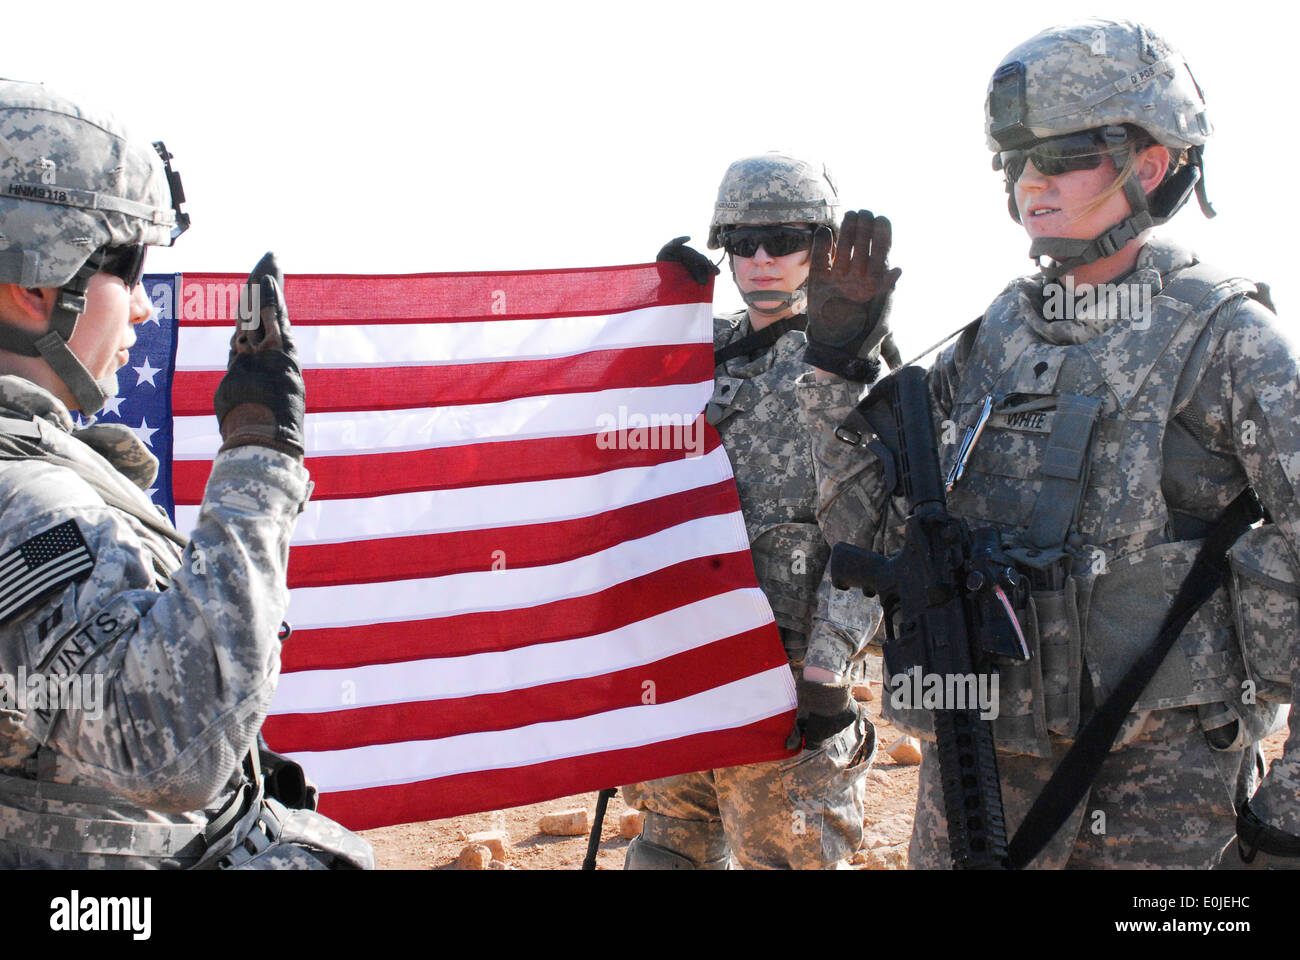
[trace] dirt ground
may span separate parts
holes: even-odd
[[[434,821],[399,825],[367,831],[362,834],[373,844],[379,869],[416,870],[420,869],[453,870],[470,833],[488,830],[505,830],[514,849],[504,862],[507,869],[542,870],[580,870],[587,851],[588,835],[563,837],[542,835],[537,824],[542,815],[585,806],[590,816],[594,814],[596,794],[583,794],[537,804]],[[877,758],[867,776],[863,846],[855,856],[854,869],[893,869],[906,867],[906,842],[910,835],[918,781],[919,766],[896,763],[887,752],[903,734],[881,717],[879,699],[866,704],[881,743]],[[619,820],[626,808],[619,794],[608,804],[597,861],[597,870],[621,870],[629,840],[619,837]],[[1288,732],[1284,728],[1265,742],[1265,753],[1270,762],[1279,755]]]

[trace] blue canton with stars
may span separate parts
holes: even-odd
[[[137,340],[130,352],[130,361],[117,373],[118,395],[108,399],[99,415],[100,422],[123,423],[132,429],[159,461],[159,475],[149,491],[154,503],[163,507],[174,522],[175,517],[172,478],[173,436],[171,394],[177,344],[177,293],[180,283],[179,275],[145,275],[142,281],[153,307],[149,319],[134,327]]]

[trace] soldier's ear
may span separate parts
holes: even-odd
[[[58,295],[58,288],[25,287],[12,283],[0,285],[0,316],[13,325],[37,331],[43,330],[47,326]]]
[[[1159,144],[1154,144],[1141,151],[1135,159],[1134,173],[1138,178],[1143,192],[1149,193],[1157,187],[1163,181],[1170,164],[1170,154],[1167,148]]]

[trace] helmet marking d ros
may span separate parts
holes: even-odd
[[[67,345],[84,308],[86,287],[111,249],[149,244],[170,246],[189,225],[189,216],[179,210],[184,197],[179,177],[170,167],[171,156],[160,141],[151,147],[132,143],[112,118],[91,113],[38,84],[0,79],[0,281],[27,287],[60,287],[48,332],[38,336],[7,324],[0,324],[0,349],[26,356],[42,356],[68,388],[87,417],[100,409],[113,385],[96,381]]]
[[[709,250],[723,247],[723,235],[728,227],[805,223],[837,229],[838,191],[828,169],[777,151],[741,158],[729,166],[720,184],[707,241]],[[760,313],[780,313],[788,306],[797,314],[803,312],[807,293],[802,287],[793,293],[773,290],[742,292],[742,297],[749,307]],[[767,304],[780,300],[775,306],[761,306],[753,301],[756,296]]]
[[[1031,247],[1030,256],[1036,260],[1046,255],[1055,262],[1044,270],[1051,277],[1111,255],[1144,230],[1170,220],[1195,189],[1204,215],[1215,216],[1204,190],[1203,145],[1213,131],[1203,94],[1183,56],[1152,29],[1134,22],[1092,19],[1044,30],[1007,53],[990,80],[985,105],[985,129],[989,147],[995,151],[994,169],[1001,169],[1001,152],[1030,149],[1045,140],[1083,131],[1098,131],[1118,169],[1123,169],[1132,146],[1125,125],[1138,127],[1176,156],[1186,150],[1186,162],[1171,171],[1148,198],[1135,177],[1127,177],[1123,187],[1132,214],[1094,239],[1038,238]],[[1011,216],[1020,222],[1010,176],[1006,182]]]

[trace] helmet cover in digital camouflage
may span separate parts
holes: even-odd
[[[722,247],[720,232],[726,226],[795,223],[807,223],[835,227],[839,193],[827,168],[775,151],[743,158],[730,165],[720,184],[707,242],[709,250]]]
[[[38,84],[0,80],[0,281],[35,287],[58,287],[68,282],[91,254],[101,247],[140,244],[169,245],[176,220],[162,159],[150,145],[133,143],[110,117],[93,114]]]
[[[1134,22],[1091,19],[1074,24],[1048,28],[1016,47],[1003,58],[989,85],[985,103],[985,131],[991,150],[1024,149],[1037,140],[1110,125],[1133,124],[1147,131],[1156,141],[1175,150],[1203,144],[1212,132],[1204,98],[1183,56],[1151,28]]]
[[[103,248],[170,244],[188,224],[188,216],[178,213],[182,196],[178,179],[160,154],[162,147],[132,142],[112,118],[91,112],[38,84],[0,79],[0,283],[60,289],[47,334],[37,336],[9,324],[0,324],[3,349],[44,358],[75,397],[83,414],[97,411],[115,384],[95,380],[67,345],[85,304],[84,295],[89,278],[98,268],[95,254]]]

